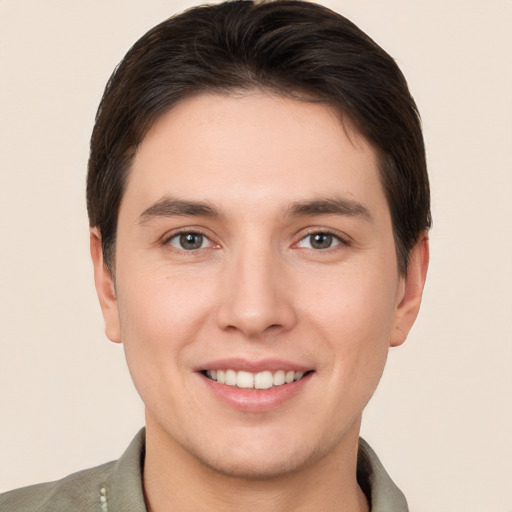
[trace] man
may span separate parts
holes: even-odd
[[[0,497],[0,510],[47,511],[299,511],[407,511],[407,502],[359,434],[362,412],[381,377],[389,347],[403,344],[418,312],[428,264],[429,193],[422,136],[417,111],[401,72],[389,56],[348,20],[319,5],[294,1],[258,3],[239,1],[192,9],[155,27],[135,44],[111,77],[99,108],[91,143],[87,190],[95,281],[109,339],[123,344],[133,381],[145,404],[146,424],[119,461],[72,475],[63,480],[10,492]]]

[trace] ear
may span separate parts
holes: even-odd
[[[121,343],[121,333],[118,308],[114,280],[104,261],[100,230],[95,227],[90,229],[90,250],[94,268],[94,276],[96,289],[103,315],[105,324],[105,332],[107,336],[112,342]]]
[[[394,325],[390,346],[399,346],[405,341],[417,317],[419,310],[427,272],[429,260],[429,247],[428,234],[424,231],[410,253],[408,269],[406,275],[402,277],[398,298],[398,304],[395,312]]]

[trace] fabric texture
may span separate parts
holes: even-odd
[[[145,431],[143,428],[137,435],[119,460],[73,474],[54,482],[45,483],[14,490],[0,495],[0,512],[147,512],[144,500],[142,484],[142,472],[145,450]],[[407,500],[388,475],[374,452],[364,440],[360,438],[358,462],[358,479],[361,486],[368,496],[371,503],[371,512],[408,512]]]

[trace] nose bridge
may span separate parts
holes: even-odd
[[[225,288],[222,294],[223,299],[219,309],[219,322],[222,328],[240,331],[249,337],[256,337],[270,330],[286,329],[290,328],[294,321],[293,307],[287,296],[287,290],[282,286],[283,274],[283,264],[278,251],[273,248],[271,244],[252,241],[248,241],[233,251],[225,268]]]

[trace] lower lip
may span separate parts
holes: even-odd
[[[199,375],[214,395],[223,402],[229,406],[244,412],[267,412],[277,409],[285,403],[295,397],[311,379],[313,372],[307,374],[301,379],[291,383],[273,387],[265,390],[247,389],[240,388],[219,383],[200,374]]]

